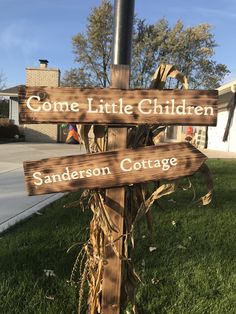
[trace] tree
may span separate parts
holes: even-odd
[[[106,87],[109,83],[109,70],[111,61],[112,39],[112,29],[113,25],[112,8],[111,1],[103,0],[101,6],[93,8],[88,18],[88,22],[85,34],[79,33],[72,39],[74,54],[75,52],[75,60],[78,64],[78,68],[67,71],[63,81],[64,85],[71,82],[75,85],[76,81],[75,79],[77,76],[77,85],[84,86],[99,86]]]
[[[3,73],[1,71],[0,74],[0,90],[4,89],[6,87],[5,83],[6,85],[6,79]]]
[[[134,86],[143,86],[147,87],[150,83],[150,79],[156,68],[157,64],[163,63],[175,65],[188,79],[190,88],[196,89],[197,88],[218,88],[225,76],[229,72],[226,66],[218,63],[212,59],[215,47],[217,46],[209,24],[200,24],[196,26],[185,28],[183,22],[179,21],[171,28],[166,19],[162,19],[152,26],[148,24],[143,20],[139,20],[136,26],[134,37],[133,62],[133,82]],[[169,83],[169,87],[178,87],[179,82],[174,82],[170,78]]]
[[[86,72],[83,68],[71,68],[71,69],[66,71],[62,80],[61,83],[62,86],[68,86],[72,87],[81,86],[92,86],[93,84],[93,79],[92,79],[90,74]]]
[[[135,28],[134,26],[133,45],[132,72],[132,84],[136,87],[147,87],[150,83],[151,78],[160,62],[160,58],[162,53],[162,43],[166,40],[167,36],[168,28],[168,24],[166,20],[162,19],[158,23],[154,25],[150,25],[145,22],[145,20],[136,19]]]
[[[154,24],[149,24],[144,20],[136,18],[134,25],[131,83],[132,87],[146,87],[150,86],[151,79],[157,67],[161,63],[175,65],[177,69],[187,76],[190,88],[204,88],[209,89],[219,87],[225,76],[229,71],[226,65],[217,63],[213,58],[215,49],[217,45],[209,24],[201,24],[190,27],[185,27],[182,21],[178,21],[172,28],[166,19],[162,19]],[[73,45],[75,56],[75,60],[78,64],[78,68],[72,69],[66,72],[63,81],[63,85],[78,86],[99,86],[106,87],[109,83],[109,70],[111,62],[113,16],[111,3],[107,0],[103,0],[101,5],[93,9],[88,18],[87,28],[85,33],[79,33],[73,37]],[[179,83],[171,78],[168,82],[168,88],[177,88]]]

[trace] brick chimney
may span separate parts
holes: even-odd
[[[40,64],[40,68],[45,68],[43,69],[47,68],[48,64],[48,60],[44,59],[39,59]]]
[[[39,67],[26,67],[26,86],[39,86],[58,87],[60,84],[60,70],[57,68],[48,68],[48,61],[44,59],[39,59]],[[24,133],[26,141],[31,142],[49,142],[53,143],[57,142],[58,138],[58,128],[57,124],[28,124],[24,126]]]
[[[26,70],[26,85],[29,86],[45,86],[56,87],[60,86],[60,70],[57,68],[49,68],[48,65],[48,60],[44,59],[39,59],[39,67],[27,67]]]

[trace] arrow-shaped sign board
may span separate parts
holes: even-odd
[[[68,123],[93,124],[126,125],[152,124],[177,125],[216,125],[218,92],[214,90],[166,90],[144,89],[130,90],[90,88],[84,89],[64,87],[22,87],[19,89],[20,119],[20,123]]]
[[[82,155],[65,157],[52,158],[35,161],[30,161],[24,162],[24,168],[27,187],[29,195],[33,195],[76,190],[86,188],[90,189],[97,188],[104,188],[127,185],[137,183],[155,180],[166,179],[170,180],[185,176],[189,176],[196,172],[207,158],[207,157],[190,144],[184,143],[164,144],[157,146],[152,146],[141,148]]]

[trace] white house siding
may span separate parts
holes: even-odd
[[[229,137],[229,151],[232,152],[236,152],[236,112],[235,110],[233,120],[231,125]]]
[[[14,123],[17,125],[19,125],[19,110],[18,105],[19,107],[18,101],[15,100],[10,98],[9,103],[9,118],[10,120],[14,120]]]
[[[229,112],[228,110],[226,110],[218,112],[217,125],[216,127],[209,127],[208,132],[208,148],[210,149],[223,151],[228,152],[236,152],[236,114],[234,114],[234,117],[232,121],[228,138],[227,142],[223,142],[223,138],[228,118]]]
[[[229,111],[231,106],[235,105],[236,79],[219,87],[218,89],[219,95],[218,106],[217,127],[208,127],[208,148],[210,149],[228,152],[236,152],[236,108],[232,118],[227,141],[223,142],[223,139],[226,127],[229,117]]]

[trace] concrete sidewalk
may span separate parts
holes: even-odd
[[[43,158],[74,155],[85,153],[85,151],[82,146],[78,145],[58,144],[47,144],[25,143],[12,143],[10,144],[4,144],[0,145],[0,232],[1,232],[18,222],[31,215],[47,205],[60,198],[65,194],[63,193],[50,194],[28,197],[25,189],[23,169],[23,161],[30,160],[38,160]]]
[[[226,152],[213,150],[207,149],[201,149],[202,153],[204,153],[208,158],[217,159],[236,159],[236,151],[235,153],[233,152]]]

